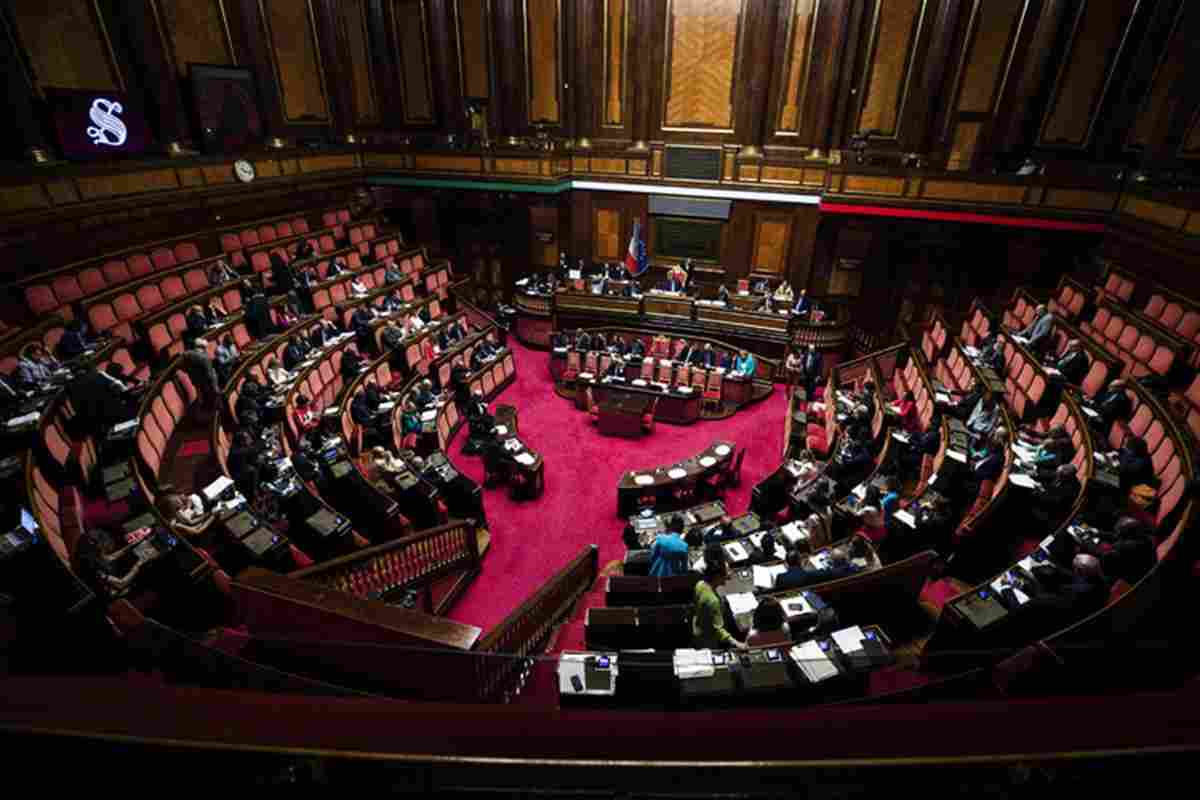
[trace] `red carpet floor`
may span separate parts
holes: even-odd
[[[554,393],[546,354],[524,348],[510,338],[517,360],[517,379],[492,403],[516,406],[522,440],[545,456],[545,494],[535,501],[512,502],[503,488],[485,489],[485,505],[491,529],[491,548],[485,557],[482,573],[450,612],[451,618],[490,630],[587,545],[599,544],[601,567],[625,555],[620,535],[625,522],[616,516],[616,485],[623,472],[677,461],[694,455],[720,437],[747,448],[740,487],[726,492],[726,507],[734,514],[747,510],[752,486],[780,464],[787,396],[780,388],[761,402],[722,421],[699,421],[691,426],[657,425],[653,433],[637,441],[602,437],[574,405]],[[452,459],[456,465],[475,480],[482,481],[481,459],[460,453],[466,437],[460,433],[453,446]]]

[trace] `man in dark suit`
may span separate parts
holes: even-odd
[[[1073,385],[1079,385],[1087,374],[1090,367],[1089,359],[1079,339],[1073,339],[1068,342],[1065,352],[1054,367],[1062,374],[1064,380]]]
[[[275,326],[270,317],[270,309],[266,298],[261,291],[256,291],[245,306],[244,319],[247,329],[251,336],[257,339],[265,338],[275,332]]]
[[[693,355],[699,351],[692,342],[685,342],[684,346],[675,360],[679,363],[692,363]]]
[[[1035,518],[1044,523],[1061,520],[1077,499],[1081,486],[1076,474],[1077,470],[1073,463],[1061,464],[1055,471],[1054,477],[1037,488],[1034,492],[1032,512]]]
[[[198,393],[198,400],[202,408],[213,409],[217,407],[219,391],[219,383],[213,362],[209,355],[206,342],[202,339],[197,339],[191,348],[184,351],[180,357],[180,365],[191,380]]]
[[[865,556],[865,546],[860,538],[854,538],[848,546],[832,548],[829,552],[829,564],[823,568],[804,564],[808,556],[800,550],[790,550],[787,557],[788,570],[777,576],[772,591],[795,589],[847,577],[861,570],[852,563],[852,559]]]
[[[294,337],[288,343],[284,350],[283,357],[283,362],[284,368],[290,372],[294,371],[306,358],[309,352],[308,346],[304,343],[300,337]]]
[[[434,396],[432,390],[432,383],[427,379],[421,381],[416,390],[414,397],[414,401],[419,409],[427,409],[434,401]]]
[[[1029,602],[1018,607],[1014,593],[1007,587],[1001,594],[1022,617],[1026,618],[1039,636],[1044,632],[1057,630],[1102,608],[1108,599],[1109,589],[1104,577],[1099,559],[1092,555],[1080,554],[1075,557],[1069,574],[1057,567],[1050,565],[1034,567],[1032,581],[1010,572],[1003,580],[1011,586],[1015,585],[1030,597]]]
[[[640,337],[635,337],[626,354],[631,358],[642,359],[645,354],[645,347],[644,343]]]
[[[351,417],[354,423],[362,427],[364,448],[372,447],[384,441],[383,430],[385,421],[390,428],[390,419],[379,413],[380,398],[377,389],[374,393],[366,391],[369,386],[355,394],[351,402]]]
[[[365,306],[360,305],[353,313],[351,317],[351,328],[355,334],[357,344],[360,350],[373,349],[371,323],[375,317],[370,309]]]
[[[804,357],[802,369],[802,375],[805,381],[807,396],[811,399],[823,376],[823,356],[813,345],[809,345],[808,350]],[[826,403],[831,399],[826,398]]]
[[[397,351],[403,347],[404,337],[403,331],[398,325],[391,323],[386,326],[381,335],[383,346],[390,351]]]
[[[1128,421],[1133,413],[1132,403],[1126,392],[1126,383],[1122,378],[1111,383],[1109,388],[1099,394],[1092,405],[1094,409],[1099,415],[1100,428],[1105,434],[1109,431],[1113,423],[1119,421]]]
[[[710,343],[705,343],[702,349],[694,349],[689,362],[693,365],[709,368],[715,365],[715,354]]]
[[[71,421],[73,436],[101,436],[114,425],[132,418],[136,412],[131,399],[118,385],[96,368],[92,367],[82,372],[67,385],[67,395],[76,411]]]
[[[294,290],[296,286],[296,278],[292,267],[284,260],[280,254],[272,252],[270,256],[272,283],[272,291],[276,294],[286,294]]]
[[[348,348],[344,351],[341,363],[340,372],[344,382],[348,382],[354,380],[362,370],[363,366],[363,360],[360,354],[354,348]]]
[[[66,361],[79,357],[87,350],[88,343],[83,324],[81,320],[75,319],[66,323],[65,330],[56,347],[56,354],[60,359]]]

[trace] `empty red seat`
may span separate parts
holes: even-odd
[[[293,235],[293,229],[289,221],[282,221],[275,224],[275,231],[278,237],[281,238],[289,237]]]
[[[154,272],[155,267],[150,258],[143,254],[138,254],[128,258],[127,261],[130,277],[144,277]]]
[[[179,243],[174,248],[174,252],[176,263],[180,264],[199,259],[200,255],[199,249],[195,243],[188,241]]]
[[[277,237],[274,228],[270,225],[262,225],[257,230],[260,243],[266,243],[273,242]]]
[[[186,293],[198,293],[209,288],[208,277],[204,270],[198,268],[189,270],[182,275],[182,283]],[[163,287],[164,294],[168,294],[169,290],[165,280]],[[169,277],[167,281],[172,280]]]
[[[101,269],[107,286],[116,286],[128,281],[131,279],[131,272],[129,267],[125,261],[121,260],[112,260],[104,264]]]
[[[308,233],[310,229],[308,222],[302,217],[297,217],[291,221],[291,225],[294,232],[298,234]]]
[[[220,237],[222,251],[226,253],[230,253],[242,249],[242,242],[236,234],[232,233],[223,233]]]
[[[164,248],[156,248],[151,254],[151,259],[156,270],[164,270],[172,268],[176,265],[176,260],[174,254],[170,249]]]
[[[254,229],[249,228],[240,232],[239,237],[244,248],[258,245],[260,242],[258,234]]]

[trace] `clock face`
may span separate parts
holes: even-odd
[[[234,162],[234,169],[236,177],[243,182],[250,182],[255,178],[256,174],[253,164],[246,160],[242,159]]]

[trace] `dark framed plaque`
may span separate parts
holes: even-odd
[[[692,259],[698,262],[714,264],[720,261],[724,222],[660,216],[651,218],[652,247],[651,254],[656,258],[676,260]]]

